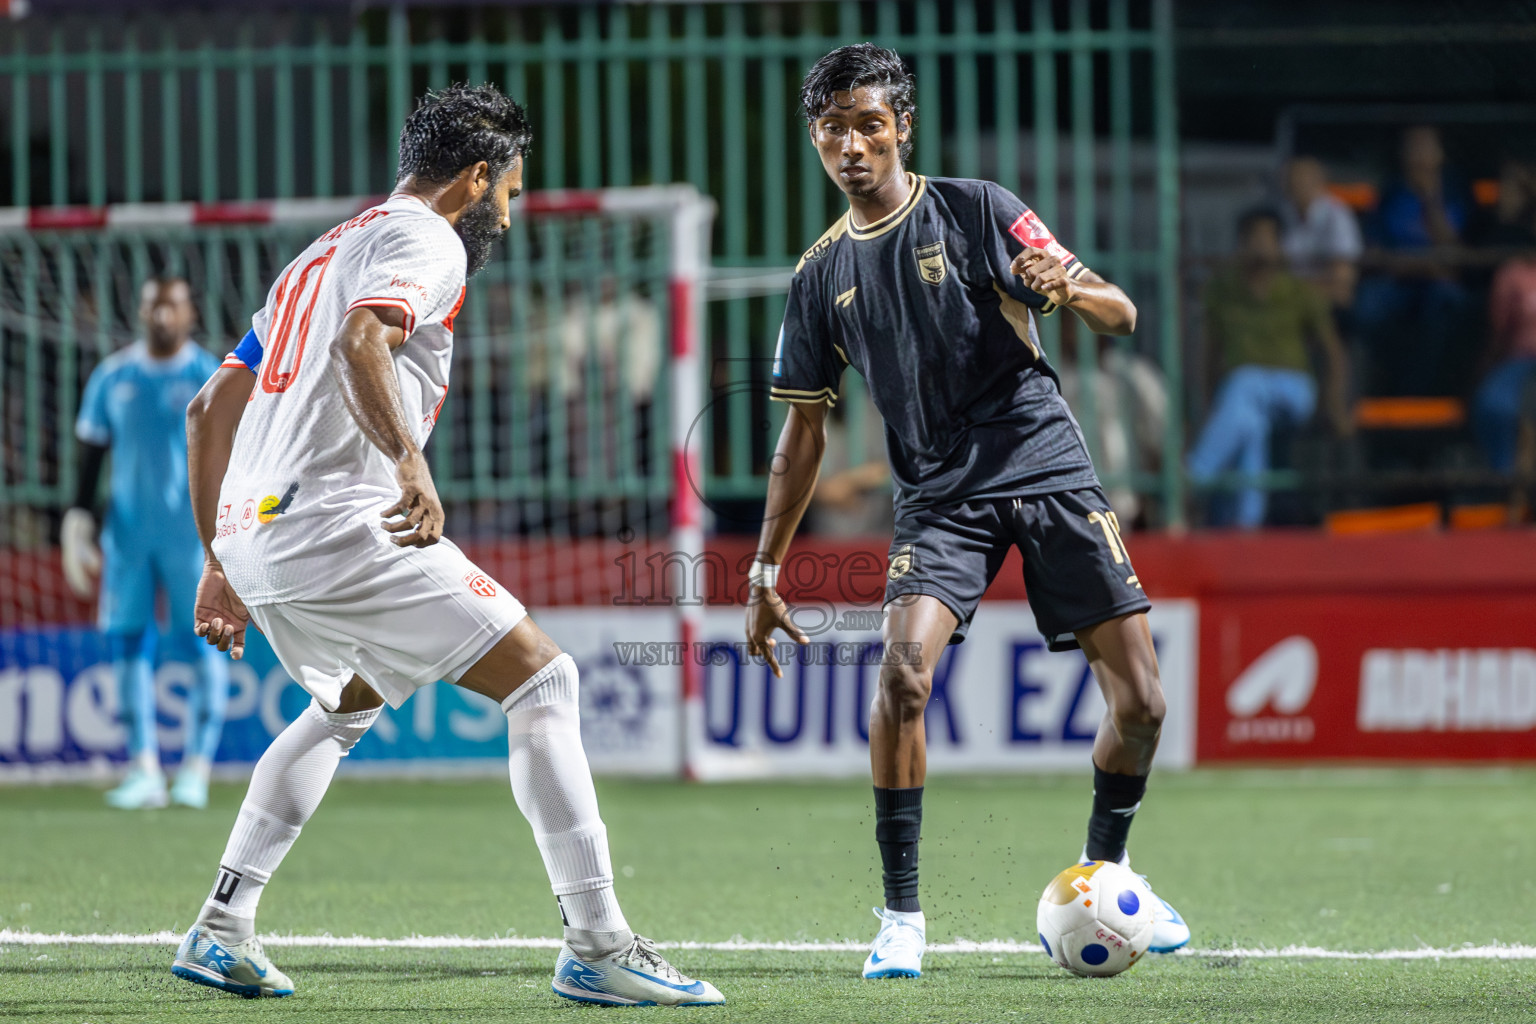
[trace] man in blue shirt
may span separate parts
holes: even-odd
[[[1386,251],[1387,266],[1360,282],[1354,314],[1371,357],[1369,393],[1407,395],[1445,395],[1456,390],[1457,367],[1472,360],[1470,354],[1458,351],[1465,343],[1466,326],[1475,314],[1456,262],[1437,255],[1437,251],[1461,246],[1472,209],[1471,197],[1459,175],[1448,168],[1440,134],[1432,125],[1408,127],[1402,138],[1400,178],[1383,189],[1375,214],[1367,221],[1369,240]]]
[[[99,625],[105,635],[118,682],[122,712],[129,729],[130,770],[122,784],[107,794],[107,803],[120,808],[163,807],[170,800],[193,808],[206,806],[209,770],[221,735],[228,687],[227,667],[217,651],[197,641],[190,628],[203,558],[188,496],[185,412],[191,399],[219,365],[219,360],[189,339],[196,317],[187,280],[163,276],[144,282],[139,313],[145,337],[101,361],[87,381],[76,426],[81,452],[78,491],[74,505],[65,514],[61,538],[67,582],[82,597],[91,597],[101,570]],[[187,699],[186,736],[181,769],[169,794],[160,764],[155,709],[156,598],[165,593],[172,626],[163,638],[171,655],[196,667],[198,678]],[[107,512],[98,551],[92,512],[101,465],[109,449],[112,455]]]

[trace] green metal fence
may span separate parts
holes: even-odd
[[[501,512],[486,523],[498,533],[612,535],[626,528],[642,535],[666,535],[671,486],[670,384],[663,355],[671,325],[671,216],[665,210],[517,218],[493,263],[471,280],[457,331],[453,400],[445,404],[429,450],[442,499],[471,513],[476,502],[493,503]],[[201,300],[202,337],[231,339],[247,330],[250,312],[264,304],[270,281],[330,222],[221,228],[161,227],[147,240],[142,230],[0,233],[0,421],[4,426],[4,504],[57,507],[71,499],[76,451],[72,428],[85,378],[97,361],[134,338],[139,298],[136,283],[161,271],[185,275]]]
[[[1086,263],[1125,286],[1142,309],[1139,335],[1122,346],[1160,365],[1172,410],[1181,409],[1177,319],[1178,197],[1171,0],[847,0],[837,3],[549,5],[448,13],[397,7],[341,21],[287,16],[139,19],[112,24],[37,20],[0,26],[0,194],[18,206],[376,193],[387,189],[394,173],[394,135],[415,94],[457,79],[495,81],[527,103],[537,132],[529,169],[530,187],[595,187],[687,181],[718,200],[713,256],[722,281],[707,324],[715,390],[706,443],[709,494],[724,500],[757,496],[782,410],[765,402],[761,385],[783,297],[728,287],[737,275],[780,275],[840,212],[842,198],[827,180],[797,114],[798,81],[811,62],[835,45],[867,39],[896,47],[917,74],[919,113],[913,168],[925,173],[992,178],[1017,191]],[[1133,460],[1105,477],[1155,497],[1164,522],[1179,519],[1181,435],[1178,414],[1166,416],[1159,458]],[[1104,449],[1096,388],[1085,387],[1076,406],[1091,448]],[[1061,357],[1060,317],[1043,332],[1048,353]],[[853,442],[875,449],[877,439],[856,434]]]

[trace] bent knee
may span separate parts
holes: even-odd
[[[913,718],[922,715],[931,693],[932,683],[931,673],[918,666],[901,664],[889,664],[882,667],[880,675],[880,697],[903,718]]]
[[[1153,671],[1143,679],[1137,680],[1137,684],[1118,696],[1112,711],[1116,725],[1122,733],[1154,733],[1159,731],[1166,716],[1166,703],[1157,673]]]

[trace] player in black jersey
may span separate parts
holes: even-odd
[[[1122,290],[1086,268],[1007,188],[985,181],[923,177],[906,170],[914,124],[913,81],[894,52],[864,43],[834,50],[810,69],[801,95],[810,135],[828,174],[848,197],[849,210],[807,251],[795,270],[773,367],[772,398],[792,403],[775,453],[747,618],[748,645],[780,674],[772,634],[778,629],[806,644],[773,584],[815,485],[825,446],[825,418],[847,365],[859,370],[883,419],[895,491],[896,525],[890,552],[883,635],[888,651],[917,651],[918,659],[886,659],[868,726],[886,901],[864,977],[919,976],[926,927],[917,896],[917,853],[926,762],[924,714],[935,664],[947,643],[961,642],[978,602],[1012,546],[1020,547],[1031,608],[1053,651],[1082,648],[1109,706],[1093,747],[1094,796],[1084,857],[1124,862],[1127,833],[1145,790],[1165,711],[1144,595],[1076,424],[1038,342],[1035,319],[1066,307],[1096,334],[1130,334],[1136,309]],[[1173,909],[1158,899],[1153,949],[1167,951],[1187,943],[1190,932]]]

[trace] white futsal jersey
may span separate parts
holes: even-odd
[[[426,445],[449,385],[453,319],[464,297],[466,249],[451,225],[417,198],[400,193],[323,234],[283,271],[253,321],[253,331],[224,364],[249,367],[258,380],[240,422],[221,492],[214,550],[235,590],[251,606],[321,595],[354,567],[386,551],[399,552],[380,528],[380,513],[400,496],[393,465],[365,436],[344,402],[332,364],[331,345],[349,311],[360,306],[393,306],[403,310],[406,341],[392,352],[406,419],[418,445]]]

